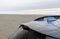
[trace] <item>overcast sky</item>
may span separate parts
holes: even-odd
[[[46,9],[49,8],[47,9],[52,8],[60,8],[60,0],[0,0],[0,11],[12,11],[21,10],[25,10],[38,9]]]

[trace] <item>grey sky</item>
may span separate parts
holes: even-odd
[[[0,11],[13,11],[20,10],[24,10],[37,9],[41,9],[54,8],[60,8],[60,0],[0,0]]]

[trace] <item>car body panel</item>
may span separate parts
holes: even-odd
[[[58,38],[60,38],[60,26],[57,26],[50,24],[47,23],[47,20],[42,21],[44,20],[40,21],[33,21],[25,23],[21,23],[24,25],[28,27],[33,30],[38,32],[44,34]],[[59,17],[58,15],[56,18]],[[46,17],[41,17],[44,18]],[[47,17],[49,17],[48,15]],[[56,23],[55,21],[54,23]],[[54,17],[54,16],[53,15],[53,17]],[[39,18],[38,17],[38,19],[39,19]],[[40,17],[40,19],[41,19],[41,18]],[[60,20],[60,19],[59,18],[59,20]]]

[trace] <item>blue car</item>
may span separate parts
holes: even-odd
[[[26,23],[22,23],[19,27],[17,31],[11,35],[8,39],[60,39],[60,16],[42,16],[44,17],[40,17],[36,19]]]

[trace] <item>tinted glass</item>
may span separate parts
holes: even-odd
[[[55,18],[55,19],[59,19],[60,17],[60,16],[44,16],[46,17],[41,17],[34,20],[35,21],[39,21],[48,20],[46,19],[50,20],[51,18],[51,20]]]

